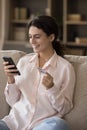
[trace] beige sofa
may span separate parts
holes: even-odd
[[[66,58],[71,62],[75,69],[76,75],[76,80],[74,96],[74,107],[65,117],[65,118],[69,123],[71,127],[71,130],[87,130],[87,56],[81,56],[67,55]],[[15,61],[16,64],[21,56],[22,58],[22,56],[26,54],[25,53],[20,51],[14,50],[8,50],[6,51],[0,51],[0,119],[4,117],[9,111],[9,107],[5,100],[4,94],[4,90],[6,83],[6,76],[4,74],[3,70],[3,66],[2,61],[3,63],[2,56],[11,56]]]

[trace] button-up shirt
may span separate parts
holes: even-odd
[[[57,55],[56,52],[55,52],[51,58],[46,62],[42,68],[43,69],[47,72],[53,77],[54,85],[52,88],[48,89],[42,84],[42,80],[45,73],[44,73],[38,69],[38,55],[39,54],[35,53],[28,54],[20,59],[17,66],[21,74],[20,76],[15,76],[15,83],[13,84],[9,84],[7,83],[5,90],[5,94],[7,103],[11,106],[11,109],[9,115],[5,116],[4,119],[3,119],[11,130],[30,130],[42,121],[43,119],[54,116],[62,117],[67,113],[70,111],[73,106],[72,100],[73,98],[74,87],[75,81],[75,73],[73,68],[71,64],[65,59]]]

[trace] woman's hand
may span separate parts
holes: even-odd
[[[53,78],[50,74],[46,72],[46,73],[42,80],[43,85],[47,88],[45,89],[49,89],[53,87],[54,85]]]
[[[17,69],[11,69],[15,66],[13,65],[9,65],[8,62],[3,62],[5,75],[8,77],[8,83],[14,83],[15,81],[14,76],[18,74],[16,73],[14,72],[17,72]]]

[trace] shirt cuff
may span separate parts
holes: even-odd
[[[8,93],[9,91],[9,90],[13,92],[14,92],[14,91],[16,88],[16,84],[15,83],[11,84],[10,85],[7,81],[6,89]]]

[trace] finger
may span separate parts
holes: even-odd
[[[9,73],[14,72],[14,73],[18,71],[17,69],[6,69],[8,70],[4,70]]]
[[[10,76],[14,75],[14,76],[18,74],[17,72],[19,71],[15,69],[16,70],[12,69],[10,70],[5,70],[5,74],[8,76]]]
[[[3,62],[3,64],[4,66],[9,64],[9,62]]]
[[[43,78],[42,83],[48,90],[50,88],[53,87],[54,83],[53,80],[51,80]]]
[[[44,78],[45,78],[49,80],[53,80],[53,78],[47,71],[46,74],[45,73]]]
[[[9,69],[14,68],[14,65],[6,65],[5,64],[4,69]]]

